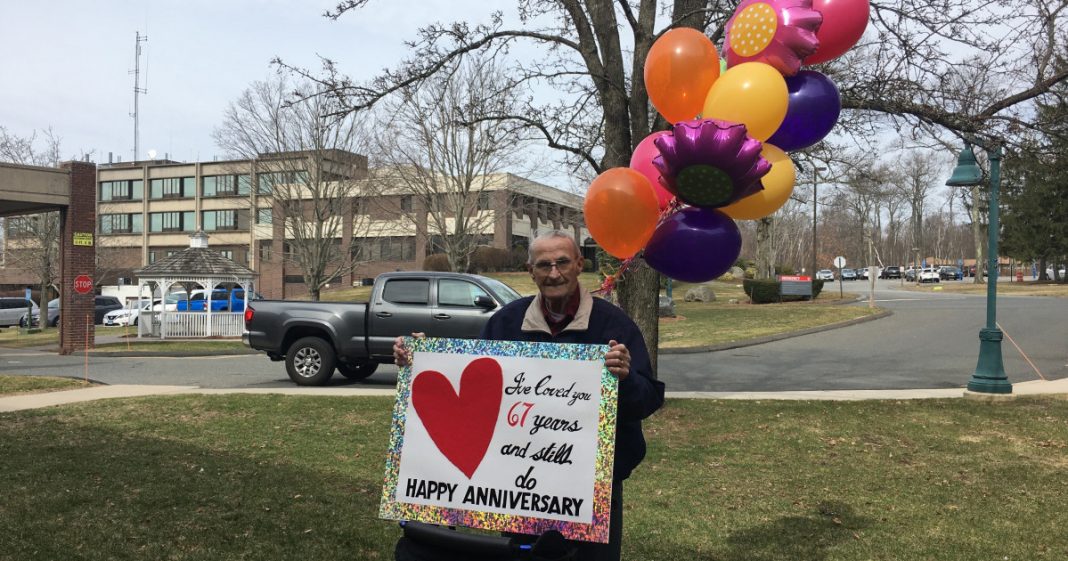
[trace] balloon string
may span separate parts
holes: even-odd
[[[672,215],[680,211],[684,205],[677,197],[673,197],[661,212],[658,219],[657,226],[661,224]]]
[[[630,267],[635,257],[631,257],[622,261],[619,269],[613,274],[606,275],[605,279],[598,290],[592,292],[603,297],[608,298],[616,287],[619,281],[623,280],[625,271]]]

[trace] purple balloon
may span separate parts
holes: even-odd
[[[740,231],[732,219],[718,210],[695,207],[688,207],[670,216],[659,225],[644,249],[644,258],[649,265],[666,276],[684,282],[705,282],[717,278],[729,270],[740,254],[742,242]]]
[[[789,93],[787,114],[779,128],[766,142],[786,151],[795,151],[814,145],[824,138],[836,124],[841,110],[841,102],[838,90],[834,83],[823,74],[810,70],[802,70],[794,76],[785,78]]]

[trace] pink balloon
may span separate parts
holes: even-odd
[[[649,180],[656,194],[659,209],[663,210],[667,208],[674,196],[662,186],[659,180],[660,174],[659,170],[653,165],[652,160],[660,154],[653,141],[657,138],[671,133],[668,131],[658,131],[649,135],[642,140],[632,153],[630,167],[644,176]]]
[[[843,54],[859,41],[865,30],[869,20],[870,5],[869,0],[813,0],[811,8],[822,13],[823,21],[816,34],[819,44],[816,52],[805,58],[803,64],[808,65],[829,61]]]

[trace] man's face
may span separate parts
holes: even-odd
[[[584,261],[582,257],[576,254],[573,241],[562,238],[550,238],[537,241],[533,246],[533,261],[530,267],[530,272],[543,297],[550,302],[564,302],[577,289],[579,276],[583,269]]]

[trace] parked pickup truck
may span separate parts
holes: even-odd
[[[253,349],[263,351],[274,361],[284,361],[288,375],[297,385],[323,385],[330,379],[335,369],[349,379],[359,380],[372,375],[380,364],[393,362],[392,346],[397,336],[424,331],[429,337],[476,338],[491,315],[500,307],[520,297],[518,293],[500,281],[481,276],[441,272],[397,272],[380,275],[375,280],[370,300],[366,303],[259,300],[250,303],[245,313],[244,343]]]

